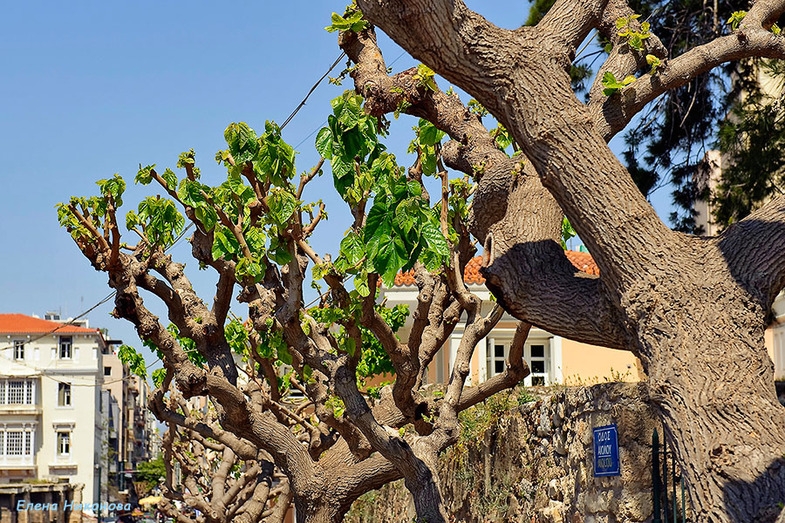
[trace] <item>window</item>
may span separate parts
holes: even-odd
[[[111,367],[107,366],[105,366],[104,369],[104,376],[111,376],[111,371],[112,371]]]
[[[534,344],[529,347],[529,356],[528,360],[531,373],[531,381],[532,385],[547,385],[547,366],[545,350],[545,345],[539,344]]]
[[[32,456],[32,439],[33,435],[31,430],[26,430],[23,428],[16,428],[14,429],[0,430],[0,455],[7,456]]]
[[[71,385],[67,383],[58,383],[58,406],[71,406]]]
[[[7,405],[16,405],[20,404],[27,405],[33,405],[35,398],[35,385],[33,380],[0,380],[0,404]]]
[[[70,432],[58,431],[57,434],[57,454],[61,456],[65,456],[70,455]]]
[[[72,356],[72,337],[68,336],[61,336],[59,343],[59,359],[70,359]]]
[[[550,347],[547,340],[525,344],[524,357],[530,369],[530,375],[523,381],[526,386],[550,385],[551,381],[550,372]],[[488,339],[486,357],[487,379],[505,372],[511,339]]]
[[[14,359],[19,360],[23,360],[25,356],[24,353],[24,341],[20,340],[14,340]]]
[[[6,450],[6,455],[13,456],[19,456],[23,455],[23,440],[24,440],[22,431],[8,431],[6,434],[7,445]]]
[[[488,379],[505,371],[506,365],[506,361],[509,350],[509,341],[487,339],[486,379]]]
[[[23,404],[25,397],[25,381],[18,381],[14,380],[8,382],[8,404]]]

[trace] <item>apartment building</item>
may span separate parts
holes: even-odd
[[[101,480],[107,473],[105,449],[107,408],[102,398],[103,358],[109,344],[100,330],[88,327],[86,319],[73,323],[62,322],[57,315],[47,315],[45,319],[19,314],[0,314],[0,484],[31,483],[45,481],[83,485],[81,501],[86,504],[106,502],[106,497],[101,495]]]
[[[148,409],[147,397],[149,392],[149,387],[146,381],[130,374],[129,367],[121,362],[113,345],[109,345],[103,356],[103,378],[104,402],[108,413],[106,438],[107,458],[106,495],[112,500],[135,503],[136,495],[132,485],[134,471],[139,463],[150,460],[154,455],[154,420]]]

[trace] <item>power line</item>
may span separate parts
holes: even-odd
[[[281,130],[288,124],[301,109],[306,103],[306,102],[310,96],[321,83],[338,64],[345,56],[345,52],[342,52],[329,68],[317,81],[311,88],[308,92],[304,98],[300,103],[292,112],[283,123],[280,127]]]

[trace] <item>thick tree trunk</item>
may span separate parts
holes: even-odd
[[[599,265],[601,277],[588,286],[562,270],[548,273],[564,292],[541,294],[573,309],[560,319],[582,320],[582,332],[536,313],[530,293],[510,293],[504,277],[549,257],[543,234],[531,234],[501,222],[492,202],[476,201],[475,214],[487,213],[491,223],[475,222],[476,227],[493,233],[487,281],[511,314],[559,335],[633,350],[650,376],[652,392],[689,484],[697,521],[722,522],[768,521],[777,513],[777,504],[785,501],[785,410],[776,402],[772,365],[763,343],[764,321],[774,295],[784,286],[785,270],[781,253],[785,235],[782,201],[769,214],[746,219],[718,240],[691,239],[668,230],[639,192],[629,174],[604,143],[651,98],[722,62],[754,54],[780,56],[782,49],[765,49],[771,39],[761,21],[779,17],[782,3],[755,2],[745,21],[743,38],[720,38],[712,45],[670,61],[666,71],[646,79],[641,78],[616,96],[600,98],[603,111],[592,113],[574,95],[566,72],[576,49],[593,26],[612,24],[629,9],[624,2],[558,1],[537,27],[505,32],[468,10],[463,2],[447,0],[357,0],[364,13],[405,49],[456,85],[470,93],[510,131],[547,189],[573,224]],[[597,123],[611,106],[618,106],[624,116],[609,128]],[[614,67],[620,65],[622,45],[614,45]],[[508,198],[526,196],[511,190]],[[493,231],[497,224],[510,229]]]
[[[329,489],[325,488],[320,495],[310,495],[307,497],[301,497],[295,496],[293,500],[295,508],[297,523],[339,523],[343,521],[344,516],[351,504],[342,504],[332,497]]]
[[[777,504],[785,501],[785,409],[779,405],[774,388],[773,366],[763,346],[763,309],[737,286],[716,284],[703,274],[693,273],[690,279],[709,285],[691,285],[677,276],[651,294],[637,296],[639,304],[631,310],[647,311],[638,321],[642,361],[649,375],[651,395],[660,412],[683,469],[698,521],[723,522],[773,521],[779,511]],[[677,307],[678,302],[689,302],[689,307]]]

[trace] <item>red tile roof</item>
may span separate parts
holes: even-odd
[[[98,329],[94,329],[45,320],[21,314],[0,314],[0,334],[45,334],[56,331],[59,334],[94,334],[99,333]]]
[[[589,253],[566,250],[565,254],[574,267],[580,271],[590,275],[599,275],[599,269]],[[467,265],[464,272],[464,281],[468,284],[484,284],[485,280],[481,274],[480,269],[482,265],[482,258],[478,256],[472,259]],[[396,275],[394,285],[397,286],[406,286],[415,284],[414,271],[408,271],[406,272],[400,272]]]
[[[576,251],[566,250],[565,253],[569,261],[580,271],[592,275],[600,276],[599,268],[589,253]]]

